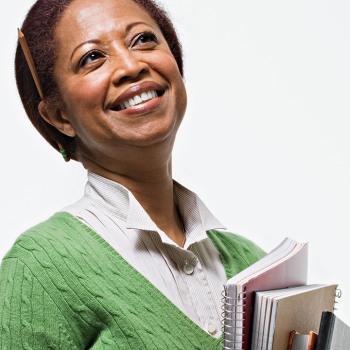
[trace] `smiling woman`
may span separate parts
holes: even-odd
[[[39,95],[21,49],[17,47],[16,62],[17,84],[23,104],[32,123],[53,147],[81,163],[88,171],[88,181],[83,199],[64,208],[46,221],[22,234],[2,262],[0,274],[0,313],[3,332],[0,343],[3,349],[213,349],[220,349],[220,295],[224,281],[264,256],[264,252],[250,241],[239,236],[216,230],[223,227],[196,195],[172,179],[171,155],[177,131],[185,114],[187,99],[183,79],[181,46],[171,23],[165,12],[151,0],[38,0],[29,12],[22,29],[33,57],[43,89],[43,98]]]

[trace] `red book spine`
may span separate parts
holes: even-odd
[[[294,329],[290,334],[288,345],[288,346],[287,350],[292,350],[292,347],[295,334],[298,334]]]
[[[311,331],[309,333],[309,337],[308,350],[314,350],[315,348],[316,343],[318,335],[315,332]]]

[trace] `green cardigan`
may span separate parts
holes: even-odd
[[[134,349],[186,349],[220,349],[220,339],[214,338],[199,327],[183,313],[146,279],[119,255],[111,246],[92,230],[68,213],[59,212],[49,219],[22,234],[3,260],[0,270],[0,350],[91,349],[95,350]],[[261,258],[266,254],[252,242],[240,236],[229,233],[212,230],[206,233],[219,251],[228,279]]]

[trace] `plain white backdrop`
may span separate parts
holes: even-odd
[[[338,283],[343,292],[337,315],[350,324],[350,41],[350,2],[346,0],[298,0],[288,1],[214,0],[161,0],[174,20],[184,47],[185,59],[185,77],[189,101],[187,113],[174,150],[173,159],[174,178],[197,193],[218,218],[233,232],[246,236],[269,252],[286,236],[309,242],[309,283]],[[67,163],[44,141],[28,121],[20,102],[15,86],[13,66],[17,32],[33,0],[17,0],[0,4],[0,36],[1,40],[0,73],[1,138],[0,207],[1,219],[0,242],[0,258],[4,256],[19,234],[82,196],[87,176],[79,163]]]

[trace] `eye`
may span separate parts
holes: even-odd
[[[134,45],[141,45],[149,42],[153,42],[158,43],[158,42],[157,38],[155,34],[148,32],[150,33],[144,33],[139,36],[138,37],[135,42]]]
[[[87,64],[92,63],[92,62],[104,57],[102,53],[97,51],[91,51],[84,55],[80,61],[79,65],[79,69]]]

